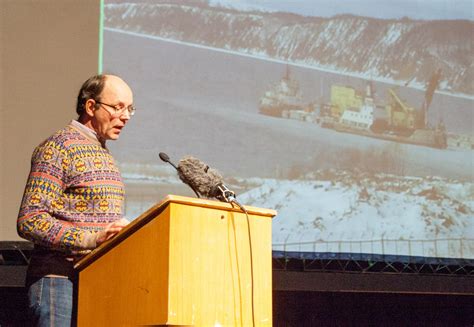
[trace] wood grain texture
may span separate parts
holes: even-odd
[[[272,320],[271,218],[274,211],[255,208],[247,219],[244,213],[238,212],[228,205],[213,201],[171,196],[149,210],[121,233],[125,238],[116,243],[102,246],[76,266],[79,271],[78,326],[157,325],[223,326],[251,326],[253,308],[256,326],[271,326]],[[253,262],[251,262],[248,222],[250,223]]]

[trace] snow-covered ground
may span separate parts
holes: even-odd
[[[276,209],[279,213],[273,222],[273,250],[313,252],[348,252],[439,257],[474,258],[474,184],[438,178],[424,178],[402,177],[384,174],[373,174],[326,170],[310,174],[303,180],[286,180],[264,179],[260,180],[261,185],[239,196],[240,202],[249,205]]]
[[[246,205],[275,209],[279,212],[273,221],[272,241],[274,250],[305,252],[325,252],[370,253],[410,256],[461,258],[474,259],[474,183],[434,177],[402,177],[393,175],[335,170],[318,170],[298,180],[264,179],[260,178],[233,179],[225,183],[239,194],[239,189],[249,189],[238,195],[239,202]],[[127,185],[126,217],[131,221],[168,194],[194,195],[190,189],[179,180],[171,167],[154,165],[123,165],[123,176]]]

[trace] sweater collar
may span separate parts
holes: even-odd
[[[107,149],[106,145],[104,140],[99,139],[97,132],[96,132],[83,124],[76,120],[72,120],[70,123],[71,126],[83,134],[88,138],[96,142],[100,143],[100,144],[103,148]]]

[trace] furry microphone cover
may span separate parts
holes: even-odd
[[[211,168],[206,164],[198,159],[191,156],[186,156],[181,159],[178,164],[178,176],[183,182],[189,185],[194,189],[202,196],[207,198],[211,198],[215,197],[215,186],[222,182],[222,177],[217,170]]]

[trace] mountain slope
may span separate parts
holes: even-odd
[[[309,65],[324,69],[330,69],[345,73],[355,74],[376,80],[396,81],[424,88],[433,72],[438,68],[442,69],[442,78],[439,89],[449,92],[474,95],[474,68],[472,51],[474,30],[474,23],[470,21],[418,21],[406,19],[396,20],[385,20],[347,15],[337,16],[330,18],[306,17],[288,13],[272,13],[253,11],[239,11],[231,9],[208,6],[205,2],[177,1],[161,1],[157,3],[125,3],[109,4],[105,6],[106,27],[138,32],[193,43]]]

